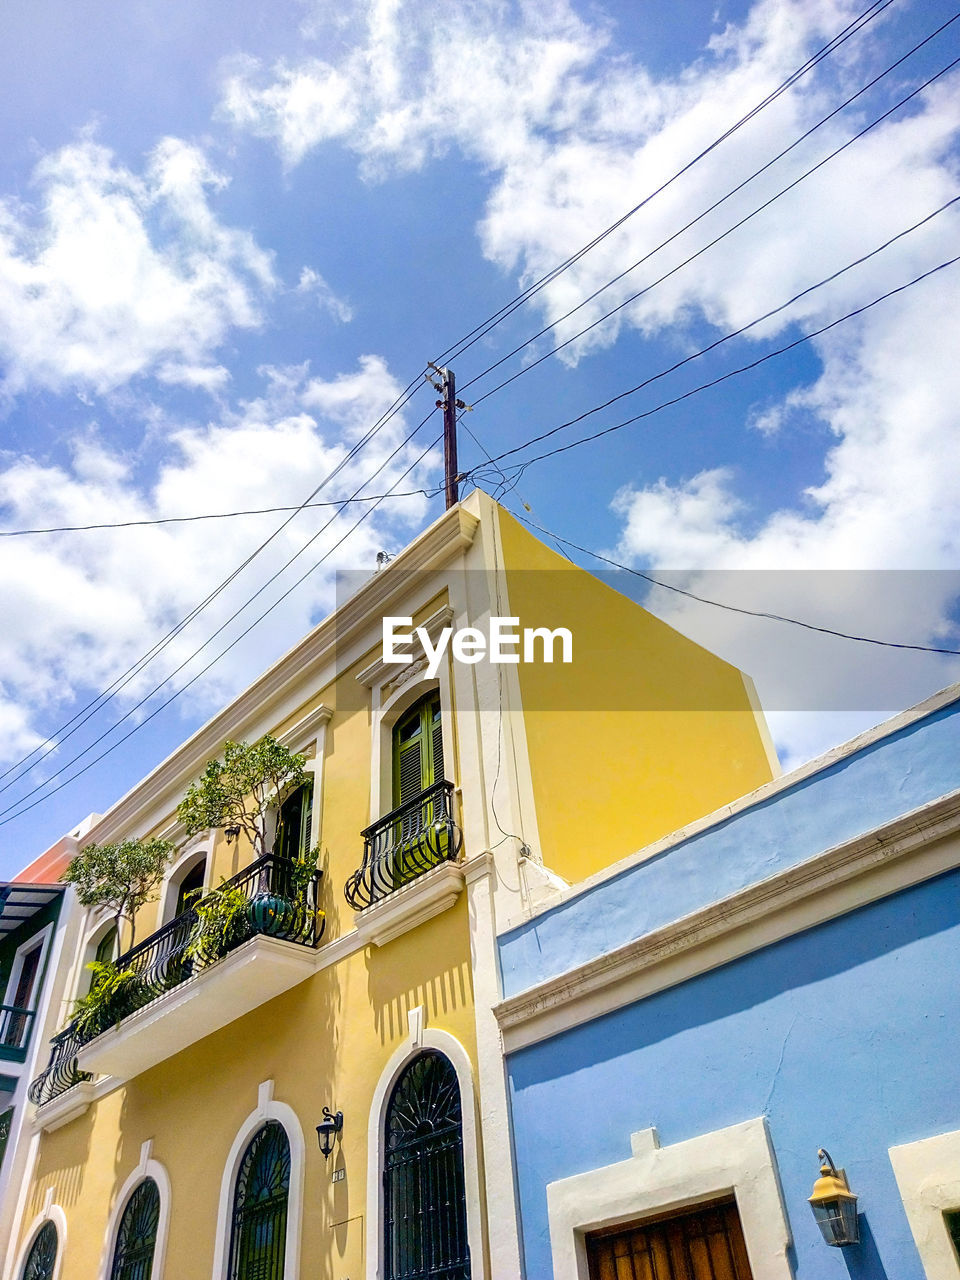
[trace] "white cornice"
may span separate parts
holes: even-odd
[[[781,775],[694,821],[629,854],[563,891],[561,896],[533,911],[529,919],[555,908],[559,902],[567,902],[620,875],[628,869],[667,851],[751,808],[765,803],[811,777],[830,768],[882,740],[889,737],[960,699],[960,681],[943,689],[930,697],[788,772]]]
[[[309,744],[315,740],[320,729],[328,724],[333,714],[332,708],[320,703],[316,708],[300,720],[290,729],[279,737],[280,743],[295,753],[304,750]]]
[[[370,688],[383,683],[387,679],[405,675],[411,664],[392,662],[386,662],[381,656],[357,674],[356,678],[359,683]],[[448,604],[433,613],[419,626],[427,632],[431,641],[435,642],[443,628],[451,624],[455,613]]]
[[[494,1009],[507,1053],[550,1037],[775,942],[960,865],[960,841],[950,838],[960,833],[960,792],[954,792],[895,820],[751,886],[501,1002]]]
[[[108,810],[91,829],[87,837],[94,842],[104,842],[125,834],[143,834],[137,827],[153,825],[174,808],[183,790],[210,758],[219,753],[225,740],[242,738],[251,724],[261,721],[268,710],[357,638],[409,591],[410,574],[435,571],[471,544],[481,521],[461,504],[447,511],[381,571],[362,585],[341,607],[316,626],[310,633]]]

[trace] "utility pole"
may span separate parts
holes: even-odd
[[[445,472],[445,503],[448,510],[459,501],[459,478],[457,448],[457,411],[470,408],[463,401],[456,398],[456,388],[455,375],[452,369],[439,367],[430,362],[429,367],[435,371],[440,379],[439,384],[427,375],[427,379],[443,397],[435,402],[443,411],[444,464]]]

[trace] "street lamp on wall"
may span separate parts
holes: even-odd
[[[340,1110],[334,1114],[324,1105],[323,1112],[323,1120],[316,1126],[320,1150],[326,1160],[332,1152],[336,1136],[341,1132],[343,1124],[343,1114]]]
[[[851,1192],[844,1170],[838,1170],[828,1152],[821,1147],[817,1153],[822,1162],[820,1176],[816,1181],[809,1201],[817,1224],[826,1243],[831,1246],[841,1247],[859,1243],[859,1229],[857,1211],[857,1196]]]

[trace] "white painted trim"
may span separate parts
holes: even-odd
[[[229,1248],[235,1183],[241,1162],[249,1143],[257,1131],[269,1120],[277,1121],[284,1128],[290,1145],[291,1167],[284,1266],[284,1280],[299,1280],[305,1161],[305,1146],[302,1128],[294,1110],[289,1105],[273,1100],[273,1081],[263,1082],[258,1091],[258,1105],[248,1116],[239,1129],[228,1154],[221,1183],[212,1278],[216,1280],[228,1280]]]
[[[480,1153],[472,1065],[467,1052],[456,1038],[444,1031],[421,1026],[419,1046],[409,1037],[396,1049],[383,1070],[373,1095],[368,1122],[366,1280],[381,1280],[383,1273],[383,1222],[384,1218],[382,1164],[383,1138],[386,1110],[391,1091],[402,1070],[426,1049],[435,1049],[450,1061],[457,1074],[461,1097],[463,1152],[468,1239],[473,1280],[487,1280],[480,1193]]]
[[[356,931],[360,939],[382,946],[453,906],[463,889],[464,877],[461,867],[455,862],[448,861],[440,863],[414,880],[360,911],[356,916]]]
[[[13,997],[22,972],[24,958],[35,949],[40,949],[40,954],[27,1008],[36,1011],[38,1007],[45,982],[47,957],[54,931],[54,923],[50,922],[40,930],[33,934],[17,948],[2,1003],[8,1005],[14,1005]],[[31,1040],[35,1029],[32,1025],[28,1034]]]
[[[507,999],[494,1007],[507,1053],[545,1039],[838,916],[960,866],[960,792],[956,792],[742,890]]]
[[[205,863],[203,888],[205,892],[209,888],[213,870],[213,855],[216,831],[208,831],[189,843],[169,865],[162,881],[157,906],[157,917],[156,930],[160,929],[174,918],[180,885],[184,877],[203,859]]]
[[[662,1148],[654,1128],[631,1134],[631,1159],[547,1184],[548,1216],[555,1280],[588,1280],[585,1238],[587,1232],[679,1211],[730,1193],[735,1195],[752,1272],[758,1280],[794,1280],[787,1253],[792,1240],[765,1118],[757,1118]]]
[[[158,1188],[159,1198],[159,1216],[151,1275],[151,1280],[163,1280],[167,1240],[171,1210],[171,1185],[168,1173],[163,1165],[152,1158],[152,1139],[142,1143],[139,1163],[126,1179],[117,1196],[110,1214],[104,1244],[99,1274],[100,1280],[109,1280],[113,1260],[117,1234],[123,1213],[134,1191],[147,1179],[152,1179]]]
[[[278,741],[294,754],[302,754],[321,737],[326,726],[334,714],[331,708],[321,703],[284,733],[279,736]]]
[[[91,1081],[81,1081],[34,1110],[34,1126],[45,1132],[52,1132],[62,1127],[87,1111],[92,1101],[101,1095],[96,1092],[97,1086]]]
[[[960,1130],[889,1148],[889,1155],[911,1229],[928,1280],[956,1280],[958,1273],[958,1259],[942,1216],[945,1210],[960,1210]]]
[[[67,1221],[63,1209],[52,1201],[52,1188],[48,1188],[47,1200],[42,1211],[34,1218],[19,1254],[13,1274],[19,1280],[22,1275],[30,1248],[40,1230],[47,1221],[53,1221],[57,1231],[58,1239],[57,1252],[52,1280],[59,1280],[62,1269],[67,1240]]]
[[[722,823],[744,811],[768,802],[779,794],[859,753],[885,738],[889,737],[960,699],[960,683],[956,683],[861,734],[788,772],[779,776],[697,820],[661,838],[578,882],[562,895],[563,902],[574,899],[631,868]],[[556,904],[550,903],[537,908],[532,914],[537,915]]]

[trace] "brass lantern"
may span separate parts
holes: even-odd
[[[817,1153],[822,1162],[819,1176],[814,1185],[813,1192],[809,1199],[814,1216],[826,1243],[831,1246],[841,1247],[859,1243],[859,1229],[857,1212],[857,1196],[851,1192],[844,1170],[836,1168],[828,1152],[821,1147]]]

